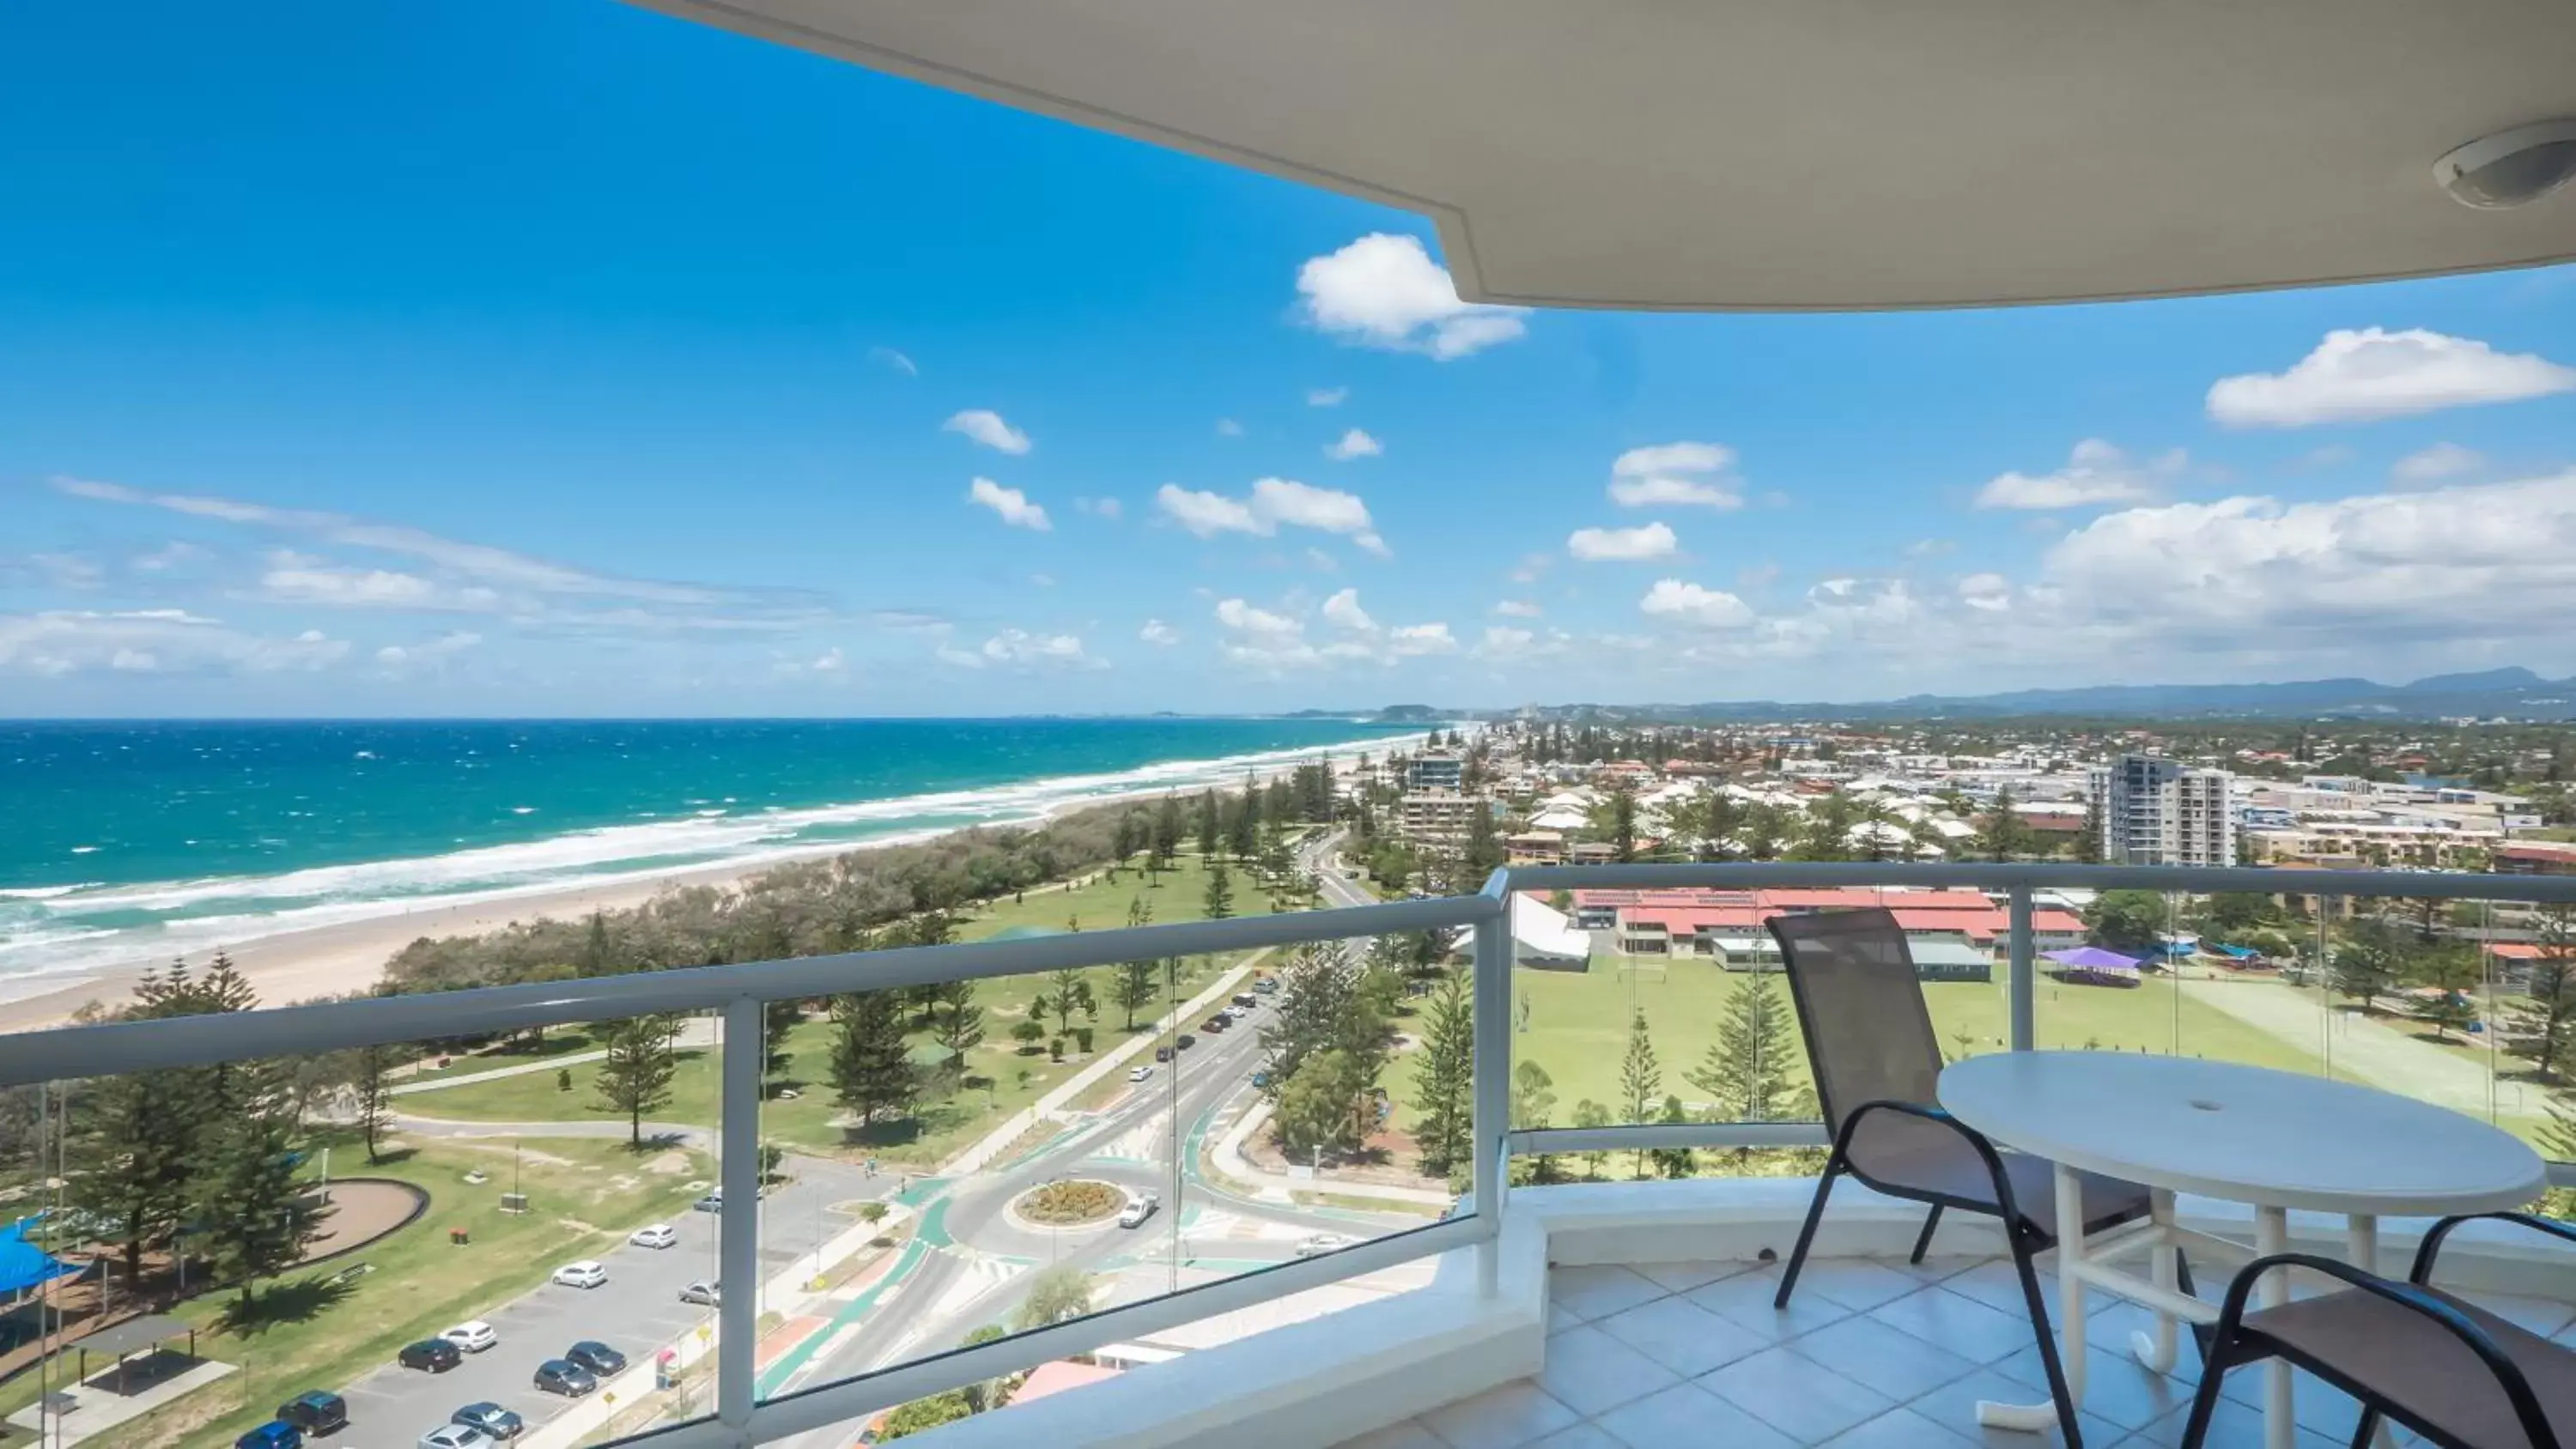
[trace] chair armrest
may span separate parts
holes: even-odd
[[[2417,1314],[2441,1326],[2475,1354],[2493,1376],[2515,1411],[2529,1445],[2554,1445],[2554,1435],[2523,1372],[2485,1330],[2466,1315],[2418,1285],[2393,1281],[2351,1264],[2311,1254],[2287,1253],[2254,1259],[2236,1274],[2224,1298],[2217,1332],[2224,1339],[2239,1331],[2247,1298],[2265,1273],[2281,1268],[2299,1268],[2323,1274]]]
[[[2468,1221],[2496,1220],[2514,1223],[2576,1245],[2576,1226],[2534,1214],[2517,1211],[2496,1212],[2448,1216],[2437,1221],[2422,1240],[2408,1276],[2409,1283],[2420,1285],[2428,1283],[2440,1249],[2453,1230]]]

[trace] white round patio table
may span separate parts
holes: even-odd
[[[2071,1400],[2081,1408],[2085,1375],[2084,1290],[2089,1282],[2158,1310],[2157,1332],[2136,1335],[2139,1356],[2161,1371],[2174,1363],[2176,1248],[2155,1248],[2153,1283],[2088,1261],[2074,1169],[2150,1187],[2155,1231],[2172,1240],[2174,1194],[2187,1193],[2251,1204],[2255,1210],[2254,1256],[2285,1252],[2289,1209],[2339,1213],[2348,1218],[2347,1261],[2377,1272],[2376,1222],[2380,1216],[2473,1213],[2519,1208],[2541,1195],[2545,1168],[2534,1149],[2499,1129],[2449,1109],[2352,1083],[2197,1058],[2091,1051],[1993,1053],[1952,1064],[1941,1073],[1937,1095],[1944,1110],[1996,1143],[2056,1163],[2061,1357]],[[2294,1433],[2291,1369],[2276,1357],[2267,1367],[2267,1445],[2290,1449]],[[2055,1424],[2054,1406],[1980,1405],[1981,1416],[1992,1426],[2043,1429]],[[2286,1274],[2274,1273],[2257,1289],[2261,1307],[2287,1301]],[[2026,1204],[2023,1211],[2046,1222],[2043,1205]],[[2193,1316],[2214,1321],[2214,1308]]]

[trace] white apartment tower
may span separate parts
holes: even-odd
[[[2144,754],[2125,754],[2090,772],[2090,797],[2099,804],[2102,856],[2109,863],[2146,865],[2229,866],[2235,865],[2231,775],[2224,770],[2190,768],[2177,761]]]

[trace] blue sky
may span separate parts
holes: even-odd
[[[1516,312],[1457,305],[1422,220],[600,1],[252,4],[16,7],[0,15],[0,132],[23,138],[0,194],[0,713],[24,715],[973,713],[1743,698],[1844,699],[2059,684],[2414,674],[2515,663],[2576,674],[2576,286],[2565,271],[2175,302],[1917,315],[1752,317]]]

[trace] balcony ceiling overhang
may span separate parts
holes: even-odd
[[[2576,5],[2556,0],[1734,0],[1265,0],[639,0],[656,8],[1044,114],[1404,208],[1434,220],[1460,293],[1471,301],[1617,308],[1778,310],[1943,307],[2189,294],[2515,267],[2576,258],[2576,187],[2517,211],[2471,211],[2433,183],[2432,161],[2458,144],[2525,122],[2576,114]]]

